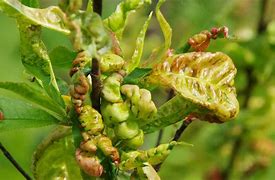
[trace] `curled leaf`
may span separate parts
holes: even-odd
[[[111,14],[108,18],[104,20],[104,24],[112,31],[116,34],[119,39],[121,39],[124,29],[125,28],[127,19],[129,14],[139,8],[145,5],[146,4],[150,4],[151,2],[151,0],[125,0],[119,4],[116,9],[114,13]]]
[[[7,15],[24,21],[29,22],[34,25],[40,25],[47,28],[51,29],[67,34],[71,33],[70,32],[65,25],[66,17],[62,10],[55,6],[53,6],[43,9],[38,9],[29,7],[22,4],[17,0],[1,0],[0,3],[0,10],[4,12]]]
[[[152,72],[147,79],[149,83],[157,84],[166,87],[174,89],[179,95],[192,104],[197,105],[200,109],[204,109],[204,111],[200,111],[195,113],[200,119],[212,122],[217,122],[221,123],[233,118],[235,118],[239,110],[239,106],[236,95],[234,84],[234,78],[237,71],[231,59],[226,55],[220,52],[214,53],[204,53],[189,53],[171,56],[163,62],[158,64],[154,67]]]
[[[136,47],[131,59],[126,63],[126,72],[128,73],[132,72],[135,68],[139,66],[143,51],[144,43],[144,41],[147,29],[152,16],[152,12],[151,12],[148,18],[143,26],[143,27],[138,36],[136,42]]]

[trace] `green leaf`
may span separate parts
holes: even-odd
[[[157,19],[159,23],[164,36],[165,42],[164,47],[164,51],[168,50],[169,49],[171,45],[172,33],[172,29],[169,24],[164,17],[160,10],[161,5],[167,0],[159,0],[159,1],[156,8],[156,13]]]
[[[25,83],[4,82],[3,82],[0,82],[0,88],[8,90],[13,92],[19,95],[29,101],[34,103],[50,113],[51,114],[52,114],[60,120],[63,121],[66,114],[64,109],[50,98],[40,89],[36,88]]]
[[[26,69],[31,73],[37,78],[42,81],[43,87],[49,96],[53,99],[60,105],[63,107],[66,107],[60,93],[58,87],[52,67],[49,57],[47,53],[47,50],[41,39],[41,27],[32,25],[24,22],[18,21],[21,41],[20,45],[21,55],[22,62]]]
[[[239,104],[236,98],[236,94],[234,84],[234,78],[237,71],[231,59],[226,55],[219,52],[215,53],[201,52],[189,53],[170,56],[164,61],[158,64],[153,68],[152,72],[148,77],[146,82],[159,85],[169,88],[171,88],[188,102],[187,104],[193,104],[205,109],[207,113],[203,111],[197,112],[194,114],[199,118],[212,122],[217,122],[221,123],[236,117],[239,110]]]
[[[73,60],[76,58],[77,54],[77,53],[72,51],[67,48],[62,46],[58,46],[51,51],[49,55],[51,62],[53,66],[53,67],[62,68],[71,68]]]
[[[15,18],[18,19],[29,22],[34,25],[40,25],[47,28],[67,34],[71,33],[70,32],[65,25],[66,17],[65,15],[59,7],[53,6],[43,9],[38,9],[29,7],[22,4],[17,0],[1,0],[0,3],[0,11],[2,11],[7,15]],[[31,5],[35,5],[33,0]],[[26,2],[28,1],[23,1]]]
[[[148,18],[144,24],[143,27],[140,32],[138,36],[136,41],[136,45],[135,50],[132,57],[130,61],[126,62],[126,72],[128,73],[132,72],[135,68],[139,66],[143,51],[144,45],[144,41],[147,29],[152,16],[152,12],[151,12]]]
[[[31,104],[18,100],[0,96],[0,110],[3,114],[4,115],[4,119],[0,121],[0,133],[6,132],[6,131],[22,129],[27,128],[33,128],[46,126],[58,124],[59,122],[56,118],[44,111],[36,107],[35,107]]]
[[[75,159],[75,149],[73,144],[73,140],[71,134],[71,128],[65,127],[59,127],[50,134],[38,147],[33,157],[33,163],[32,168],[35,179],[67,179],[69,180],[82,179],[80,170]],[[49,167],[50,164],[50,169]]]
[[[140,81],[152,71],[152,68],[135,68],[131,73],[124,78],[123,83],[124,84],[139,84]]]
[[[192,113],[201,113],[205,114],[210,111],[202,109],[200,106],[193,103],[189,101],[186,101],[182,96],[178,95],[173,98],[164,104],[158,109],[157,114],[150,119],[146,120],[143,124],[140,124],[142,129],[146,134],[151,133],[157,131],[184,119],[187,116]]]
[[[37,8],[39,7],[39,1],[37,0],[21,0],[21,3],[25,5],[30,7]]]
[[[135,11],[136,9],[140,8],[146,4],[151,4],[151,0],[125,0],[119,4],[116,9],[114,13],[111,14],[108,18],[104,20],[104,24],[112,31],[115,33],[119,40],[120,39],[121,39],[124,29],[126,25],[126,22],[130,13]]]

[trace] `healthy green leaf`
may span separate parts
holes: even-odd
[[[72,51],[67,48],[62,46],[58,46],[50,52],[49,56],[53,67],[62,68],[71,68],[73,60],[76,58],[77,54],[77,53]]]
[[[73,144],[73,140],[71,134],[71,128],[59,127],[50,134],[38,147],[33,157],[33,163],[32,168],[35,179],[67,179],[69,180],[82,179],[81,176],[80,170],[75,159],[75,149]],[[48,168],[50,164],[51,168]]]
[[[124,78],[123,83],[124,84],[139,84],[140,81],[147,75],[152,71],[152,68],[135,68],[131,73]]]
[[[53,6],[43,9],[38,9],[29,7],[22,4],[17,0],[1,0],[0,3],[0,10],[4,12],[6,15],[25,21],[29,22],[34,25],[40,25],[47,28],[67,34],[71,33],[70,32],[65,25],[66,17],[65,15],[59,7]]]
[[[119,39],[121,39],[126,23],[128,16],[132,11],[133,13],[136,9],[140,8],[146,4],[151,4],[151,0],[125,0],[119,4],[116,9],[114,13],[111,14],[108,18],[104,20],[104,24],[112,31],[116,34]]]
[[[37,0],[21,0],[21,3],[25,5],[30,7],[37,8],[39,7],[39,1]]]
[[[194,114],[202,119],[212,122],[217,122],[221,123],[233,118],[235,118],[239,110],[239,106],[236,95],[234,84],[234,78],[237,71],[231,59],[226,55],[219,52],[215,53],[201,52],[189,53],[170,56],[164,61],[158,64],[154,67],[152,72],[147,79],[149,83],[161,85],[173,89],[188,102],[187,104],[192,103],[206,110],[207,113],[201,111]]]
[[[49,96],[57,102],[60,106],[65,107],[64,102],[59,91],[52,67],[48,54],[47,55],[47,50],[40,37],[41,35],[41,27],[32,25],[18,20],[21,41],[20,45],[21,51],[22,62],[26,69],[36,77],[42,81],[43,87]]]
[[[46,111],[58,118],[59,120],[64,121],[65,111],[63,108],[45,94],[42,90],[29,85],[25,83],[4,82],[3,82],[0,82],[0,88],[8,90],[13,92],[21,96],[27,100],[34,103],[42,108]]]
[[[33,128],[59,124],[59,122],[56,118],[44,111],[36,107],[35,107],[31,104],[18,100],[0,96],[0,110],[3,114],[4,115],[4,119],[0,121],[0,133],[6,132],[6,131],[22,129],[27,128]]]
[[[126,61],[126,66],[125,68],[127,73],[128,73],[132,72],[135,68],[139,66],[143,51],[144,45],[144,41],[147,29],[152,16],[152,12],[151,12],[148,18],[144,24],[142,29],[139,34],[136,41],[136,45],[135,50],[131,59],[127,63]]]

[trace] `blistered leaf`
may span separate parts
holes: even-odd
[[[75,149],[73,144],[73,140],[71,134],[71,128],[61,127],[53,131],[38,147],[33,157],[33,163],[32,168],[35,179],[67,179],[69,180],[82,179],[81,176],[80,170],[75,159]]]
[[[43,9],[38,9],[29,7],[22,4],[19,1],[15,0],[1,0],[0,3],[0,10],[2,11],[7,15],[24,21],[29,22],[34,25],[40,25],[47,28],[67,34],[71,32],[66,28],[65,23],[65,15],[62,11],[62,10],[55,6],[53,6]]]
[[[0,82],[0,88],[8,90],[13,92],[19,95],[28,101],[34,103],[45,110],[46,111],[54,115],[54,116],[59,118],[59,119],[64,121],[66,119],[63,119],[65,115],[65,110],[59,105],[45,94],[45,92],[40,89],[36,88],[25,83],[4,82],[3,82]]]
[[[150,4],[151,2],[151,0],[125,0],[119,4],[116,9],[114,13],[111,14],[108,18],[104,20],[104,24],[112,31],[116,34],[119,39],[121,39],[121,37],[125,28],[127,19],[129,14],[139,8],[145,5],[146,4]]]
[[[0,133],[2,133],[8,131],[21,129],[28,128],[34,128],[52,125],[58,124],[59,122],[57,119],[48,113],[36,107],[35,107],[31,104],[18,100],[0,96],[0,111],[3,116],[3,117],[0,121]]]
[[[49,96],[57,102],[60,106],[65,107],[63,100],[61,97],[52,67],[49,57],[47,53],[47,50],[41,39],[41,27],[32,25],[18,20],[21,41],[20,44],[21,56],[22,62],[26,69],[31,73],[37,78],[42,81],[43,87]]]
[[[132,57],[129,61],[126,62],[126,66],[125,68],[127,73],[128,73],[132,72],[135,68],[139,66],[143,51],[144,43],[144,41],[147,29],[152,16],[152,12],[151,12],[148,18],[143,26],[143,27],[138,36],[136,41],[136,45],[135,50]]]
[[[187,104],[193,104],[201,109],[198,113],[196,109],[193,110],[195,115],[200,119],[212,122],[217,122],[221,123],[236,117],[239,110],[239,106],[236,95],[234,84],[234,78],[237,71],[231,59],[225,54],[219,52],[217,53],[189,53],[177,55],[174,55],[168,58],[163,62],[158,64],[154,67],[152,72],[147,79],[149,83],[158,84],[168,88],[174,89],[177,94],[184,98]],[[183,107],[182,111],[187,111]]]
[[[50,55],[51,64],[52,62],[53,67],[62,68],[71,68],[73,60],[76,58],[77,54],[77,53],[72,51],[67,48],[62,46],[58,46],[50,52],[49,57]]]

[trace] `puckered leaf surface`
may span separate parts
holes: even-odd
[[[188,102],[197,106],[201,109],[207,111],[198,111],[194,110],[196,116],[203,120],[221,123],[233,118],[238,114],[239,108],[234,85],[234,78],[237,71],[231,59],[226,55],[220,52],[215,53],[203,52],[193,52],[184,54],[174,55],[169,57],[161,63],[155,65],[152,72],[147,79],[149,83],[161,85],[165,87],[174,89],[177,94],[178,94]],[[181,110],[185,112],[185,109]]]

